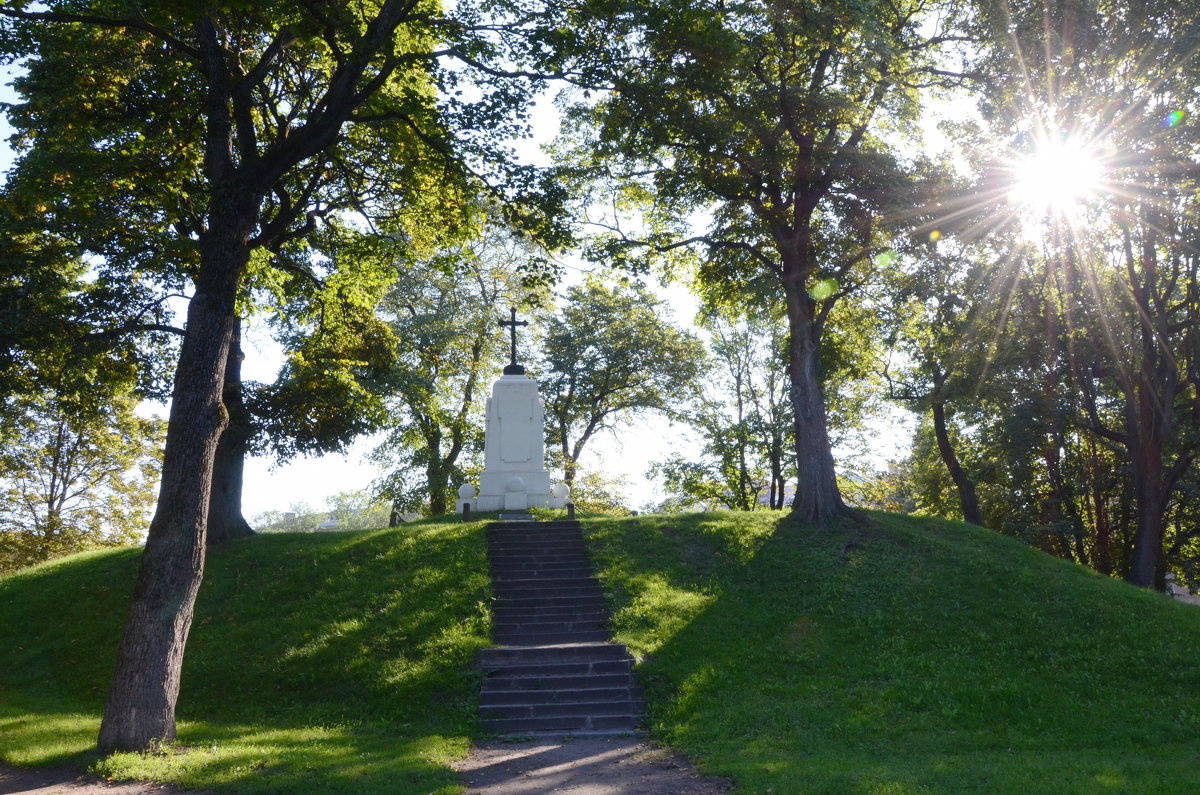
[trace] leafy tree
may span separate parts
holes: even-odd
[[[891,398],[907,402],[914,411],[927,415],[938,455],[957,494],[961,519],[977,525],[985,525],[973,475],[963,464],[956,442],[958,431],[954,424],[954,414],[960,410],[967,416],[977,415],[969,405],[983,399],[986,376],[1004,368],[999,355],[1019,349],[998,344],[1002,335],[1012,330],[1006,321],[1010,306],[995,296],[1011,296],[1014,274],[1019,273],[1012,260],[991,247],[972,247],[956,240],[932,246],[912,259],[912,266],[894,272],[891,347],[903,364],[896,373],[885,370]]]
[[[577,476],[572,488],[571,499],[576,508],[581,511],[620,516],[630,515],[631,510],[622,494],[626,493],[628,485],[623,476],[612,477],[601,471],[590,471]]]
[[[380,0],[352,5],[278,1],[235,5],[142,4],[135,8],[116,0],[55,0],[34,6],[19,2],[0,7],[0,45],[28,69],[14,84],[24,98],[9,110],[22,156],[5,188],[15,225],[35,230],[53,243],[96,258],[97,280],[118,292],[130,284],[149,283],[162,293],[192,290],[175,376],[157,512],[152,521],[99,738],[100,750],[135,749],[173,738],[180,665],[202,572],[214,453],[229,416],[221,397],[240,290],[321,277],[286,254],[326,220],[350,209],[370,219],[394,216],[401,205],[451,215],[461,204],[452,188],[464,162],[453,158],[447,117],[482,132],[471,140],[474,162],[484,164],[491,136],[507,134],[514,94],[501,88],[479,92],[480,102],[455,105],[454,83],[467,78],[471,70],[443,71],[447,113],[438,113],[431,67],[436,52],[461,52],[475,62],[491,58],[489,46],[465,26],[445,24],[436,6],[414,0]]]
[[[1129,469],[1135,517],[1127,579],[1141,587],[1163,587],[1167,566],[1166,547],[1172,509],[1185,481],[1194,477],[1200,404],[1195,370],[1197,327],[1195,143],[1179,122],[1199,112],[1194,89],[1197,71],[1194,10],[1169,3],[1126,4],[1102,1],[1040,5],[984,4],[983,24],[1006,32],[983,51],[986,65],[1002,76],[987,99],[996,125],[1028,148],[1069,147],[1102,158],[1103,178],[1070,206],[1043,207],[1045,259],[1062,302],[1060,335],[1067,352],[1060,365],[1076,396],[1079,420],[1100,444],[1111,446]]]
[[[0,458],[0,573],[87,548],[131,544],[140,540],[154,500],[163,429],[161,421],[134,414],[135,400],[127,395],[109,398],[94,394],[85,398],[27,397],[10,401],[4,411],[9,421]]]
[[[421,263],[405,269],[407,273],[386,296],[379,308],[396,339],[395,363],[388,376],[392,428],[374,458],[385,463],[403,462],[376,485],[376,491],[392,502],[394,511],[413,511],[425,506],[432,515],[443,514],[453,505],[455,491],[467,478],[463,463],[475,464],[482,449],[483,430],[479,422],[490,376],[500,371],[508,347],[496,324],[504,310],[526,300],[520,271],[539,256],[538,249],[503,227],[498,218],[484,219],[480,236],[438,249]]]
[[[689,333],[669,324],[666,305],[639,283],[610,288],[594,278],[567,289],[563,306],[545,321],[541,360],[536,367],[545,406],[547,444],[557,451],[568,487],[576,482],[579,458],[590,440],[600,431],[613,428],[623,419],[648,410],[671,411],[694,390],[707,364],[702,343]]]
[[[819,351],[834,304],[871,278],[873,258],[889,225],[900,217],[896,161],[880,133],[901,131],[916,118],[919,90],[952,81],[942,50],[954,39],[955,3],[911,2],[804,3],[714,2],[601,3],[588,7],[597,17],[571,20],[592,52],[600,53],[593,66],[612,86],[601,98],[575,107],[580,144],[615,177],[626,203],[647,204],[648,239],[634,240],[618,233],[602,250],[618,262],[628,262],[635,246],[665,251],[688,245],[705,253],[699,278],[725,291],[731,301],[745,300],[746,289],[770,281],[776,288],[772,299],[785,309],[789,333],[788,362],[799,487],[793,510],[804,519],[824,522],[844,514],[830,446]],[[707,211],[708,231],[695,237],[680,226],[696,210]]]
[[[693,461],[677,455],[654,465],[651,472],[663,478],[668,490],[686,495],[695,501],[718,504],[734,509],[753,510],[763,503],[774,510],[784,507],[786,482],[791,474],[787,451],[791,447],[785,370],[780,364],[785,345],[779,324],[775,320],[758,318],[729,323],[715,313],[703,318],[703,326],[711,336],[710,349],[715,366],[706,381],[707,388],[688,409],[677,409],[682,419],[697,429],[704,438],[705,460]]]

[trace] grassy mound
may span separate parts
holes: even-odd
[[[957,523],[879,514],[877,528],[819,532],[767,514],[703,514],[588,521],[584,526],[613,604],[617,638],[645,659],[640,666],[656,734],[717,774],[731,776],[745,792],[907,793],[916,792],[1192,793],[1200,779],[1200,610],[1111,580],[986,531]]]
[[[0,580],[0,760],[19,765],[92,762],[93,770],[108,777],[157,779],[188,787],[236,792],[423,793],[460,790],[447,762],[464,755],[476,726],[474,655],[489,642],[488,583],[483,524],[422,522],[399,529],[350,533],[265,535],[237,542],[210,554],[187,652],[178,709],[180,747],[159,755],[122,754],[90,761],[140,551],[132,550],[84,554],[53,562]]]
[[[1105,578],[985,531],[952,522],[879,515],[874,529],[818,531],[763,513],[586,520],[584,526],[613,604],[617,636],[639,655],[655,733],[715,773],[732,776],[745,792],[897,793],[916,792],[1192,793],[1200,778],[1200,610]],[[180,747],[157,754],[90,758],[139,553],[127,550],[79,555],[0,580],[0,760],[16,764],[86,764],[112,778],[142,778],[231,792],[419,793],[460,791],[447,762],[464,754],[477,725],[473,655],[488,642],[488,591],[483,524],[425,522],[390,531],[262,536],[236,543],[211,554],[187,656],[179,705]]]

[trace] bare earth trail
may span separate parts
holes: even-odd
[[[570,793],[574,795],[714,795],[734,790],[727,781],[700,775],[680,756],[647,743],[642,737],[548,738],[515,742],[491,741],[473,747],[468,757],[454,766],[471,795],[532,795],[536,793]],[[139,782],[108,783],[93,777],[82,776],[73,769],[20,769],[0,766],[0,795],[213,795],[207,792],[183,791],[165,785]]]
[[[473,747],[468,757],[455,765],[471,795],[532,795],[536,793],[570,793],[574,795],[711,795],[733,791],[728,781],[700,775],[681,756],[652,745],[637,737],[546,738],[516,742],[490,741]]]
[[[179,790],[166,785],[142,782],[109,783],[92,776],[82,775],[74,768],[14,768],[0,765],[0,795],[105,795],[213,795],[208,792]]]

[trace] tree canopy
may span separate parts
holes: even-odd
[[[620,233],[620,218],[608,222],[616,231],[599,248],[606,256],[627,262],[630,251],[697,247],[702,253],[699,278],[738,301],[749,286],[772,284],[772,299],[785,308],[789,332],[788,362],[799,485],[793,510],[806,519],[826,521],[844,514],[831,455],[819,353],[821,340],[835,304],[869,278],[873,257],[887,242],[881,235],[901,219],[893,211],[903,180],[895,152],[895,135],[911,125],[918,114],[918,91],[955,79],[937,58],[954,39],[957,5],[921,3],[672,2],[651,4],[599,3],[587,7],[587,42],[600,54],[592,63],[613,89],[598,100],[581,102],[573,109],[580,160],[595,166],[633,205],[643,205],[648,237]],[[680,224],[698,209],[708,214],[707,229],[696,236]]]
[[[563,306],[543,322],[542,357],[536,372],[545,405],[547,441],[564,473],[564,483],[574,484],[581,454],[598,432],[616,427],[622,420],[644,411],[656,410],[668,413],[693,393],[707,358],[699,339],[669,323],[665,304],[640,283],[609,286],[594,278],[567,289]]]
[[[222,404],[224,376],[243,288],[273,290],[326,278],[302,256],[308,236],[339,213],[353,212],[366,222],[399,216],[452,219],[463,207],[467,173],[506,161],[488,142],[513,131],[524,83],[495,84],[469,101],[453,89],[471,70],[438,70],[437,58],[454,53],[485,66],[497,47],[473,26],[448,21],[436,5],[415,0],[384,0],[346,5],[294,1],[209,5],[62,0],[34,6],[22,3],[0,7],[0,47],[10,59],[24,59],[25,74],[15,82],[22,99],[8,110],[20,156],[5,188],[10,231],[31,238],[30,258],[59,248],[90,259],[96,283],[110,289],[128,317],[137,317],[126,286],[145,284],[157,295],[188,294],[187,320],[172,384],[172,399],[157,511],[151,523],[133,605],[126,624],[99,742],[101,749],[143,749],[153,740],[172,740],[180,664],[202,571],[214,456],[229,414]],[[512,173],[512,192],[528,194],[529,182]],[[469,145],[458,151],[451,128],[457,125]],[[439,107],[437,86],[450,89]]]

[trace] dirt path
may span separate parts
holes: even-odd
[[[732,786],[724,780],[699,775],[682,757],[634,737],[607,737],[599,738],[558,738],[516,742],[493,741],[473,747],[468,757],[455,766],[469,793],[481,795],[532,795],[536,793],[571,793],[575,795],[715,795],[732,791]],[[212,793],[178,790],[166,785],[138,782],[109,783],[69,768],[29,769],[0,766],[0,795],[200,795]]]
[[[471,795],[531,795],[535,793],[571,793],[575,795],[711,795],[733,791],[727,781],[699,775],[682,757],[634,737],[605,737],[601,738],[558,738],[516,742],[493,741],[475,746],[466,759],[456,765]]]
[[[42,768],[34,769],[0,766],[0,795],[122,795],[211,795],[203,792],[178,790],[166,785],[140,782],[109,783],[94,777],[82,775],[76,770],[69,768]]]

